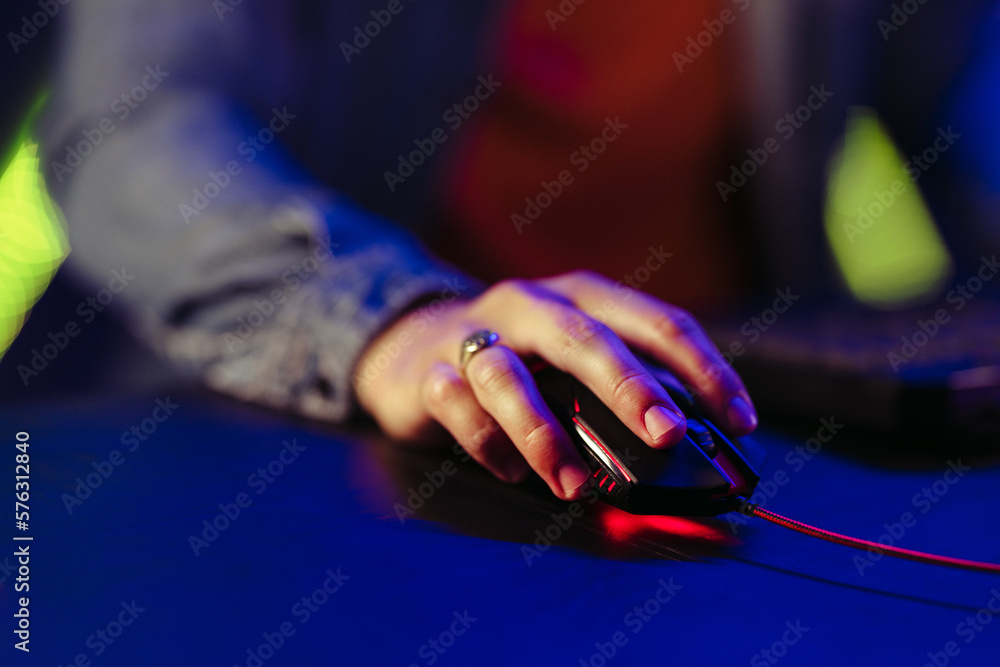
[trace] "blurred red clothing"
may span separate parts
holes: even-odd
[[[740,16],[739,5],[708,0],[680,3],[617,3],[523,0],[516,4],[498,38],[501,87],[474,117],[445,185],[445,225],[433,248],[463,269],[490,281],[512,276],[539,277],[577,268],[591,268],[617,280],[630,280],[667,301],[688,307],[717,306],[738,296],[745,264],[731,227],[734,211],[720,199],[714,183],[726,173],[725,151],[738,110],[732,82]],[[690,39],[707,30],[706,21],[722,31],[694,59],[677,64],[675,54],[686,54]],[[730,24],[715,22],[726,8],[736,17]],[[666,262],[646,261],[664,252],[673,254]],[[559,14],[559,8],[576,7],[570,15]]]

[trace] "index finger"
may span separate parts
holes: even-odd
[[[591,272],[579,272],[557,276],[540,281],[548,287],[570,299],[582,310],[611,327],[624,341],[661,361],[673,370],[692,388],[711,415],[738,435],[749,433],[757,426],[757,415],[743,382],[690,314],[679,308],[667,304],[645,293]]]

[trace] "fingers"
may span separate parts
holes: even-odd
[[[583,310],[596,315],[619,334],[623,340],[662,361],[679,375],[690,387],[713,417],[732,432],[739,435],[750,433],[757,425],[756,411],[742,382],[732,367],[725,360],[700,326],[688,313],[645,294],[591,273],[573,273],[541,281],[547,286],[567,296]]]
[[[568,436],[545,404],[535,385],[530,373],[520,358],[509,348],[498,344],[474,355],[467,363],[464,374],[481,408],[494,418],[526,461],[542,478],[557,496],[567,500],[580,498],[583,485],[589,480],[589,470]]]
[[[575,273],[538,281],[509,281],[498,285],[440,321],[425,350],[434,360],[420,379],[420,401],[428,416],[445,427],[476,460],[503,480],[520,481],[533,468],[559,497],[570,500],[581,496],[590,472],[568,435],[546,405],[521,357],[536,355],[583,381],[641,440],[654,447],[667,447],[681,440],[686,428],[684,417],[663,387],[631,352],[629,344],[655,356],[688,383],[717,424],[738,435],[754,429],[757,417],[742,382],[693,319],[682,310],[593,274]],[[461,371],[454,366],[455,346],[461,335],[485,327],[501,333],[501,343],[476,352]]]
[[[732,432],[741,435],[751,432],[757,427],[757,415],[747,391],[738,375],[691,316],[681,310],[664,306],[650,297],[643,295],[637,300],[635,317],[626,311],[616,324],[623,327],[632,342],[664,361],[672,368],[693,388],[693,392],[719,423],[727,425]]]
[[[529,471],[528,464],[503,430],[494,419],[478,402],[470,386],[455,367],[439,361],[431,367],[422,385],[421,397],[425,408],[432,417],[449,431],[456,440],[475,460],[502,480],[510,482],[519,482],[526,478]]]
[[[521,354],[537,354],[560,369],[572,374],[591,389],[600,400],[608,406],[629,429],[650,446],[667,447],[679,442],[687,428],[684,417],[660,383],[654,379],[618,336],[610,328],[583,312],[564,297],[534,285],[515,283],[503,286],[484,307],[490,309],[506,344]]]
[[[589,470],[565,432],[545,405],[522,361],[509,348],[494,346],[476,354],[467,364],[465,377],[451,365],[441,362],[432,366],[422,386],[422,399],[429,414],[447,429],[474,459],[504,481],[520,482],[528,475],[529,467],[537,472],[557,496],[567,500],[577,499],[589,477]]]

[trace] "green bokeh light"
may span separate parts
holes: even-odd
[[[859,301],[878,308],[891,308],[914,304],[938,293],[953,271],[952,261],[918,187],[905,168],[903,159],[874,111],[863,107],[850,109],[843,145],[831,160],[825,215],[825,229],[835,257],[848,288]]]
[[[37,145],[22,134],[14,154],[0,178],[0,355],[6,352],[23,324],[24,316],[48,285],[55,271],[68,253],[69,249],[60,214],[48,196],[40,170]]]

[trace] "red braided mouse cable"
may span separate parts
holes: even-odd
[[[926,553],[897,547],[843,535],[811,526],[782,516],[753,504],[741,497],[740,512],[749,516],[755,516],[801,533],[846,546],[864,550],[876,550],[881,553],[899,558],[920,562],[982,572],[1000,573],[1000,564],[963,559]]]

